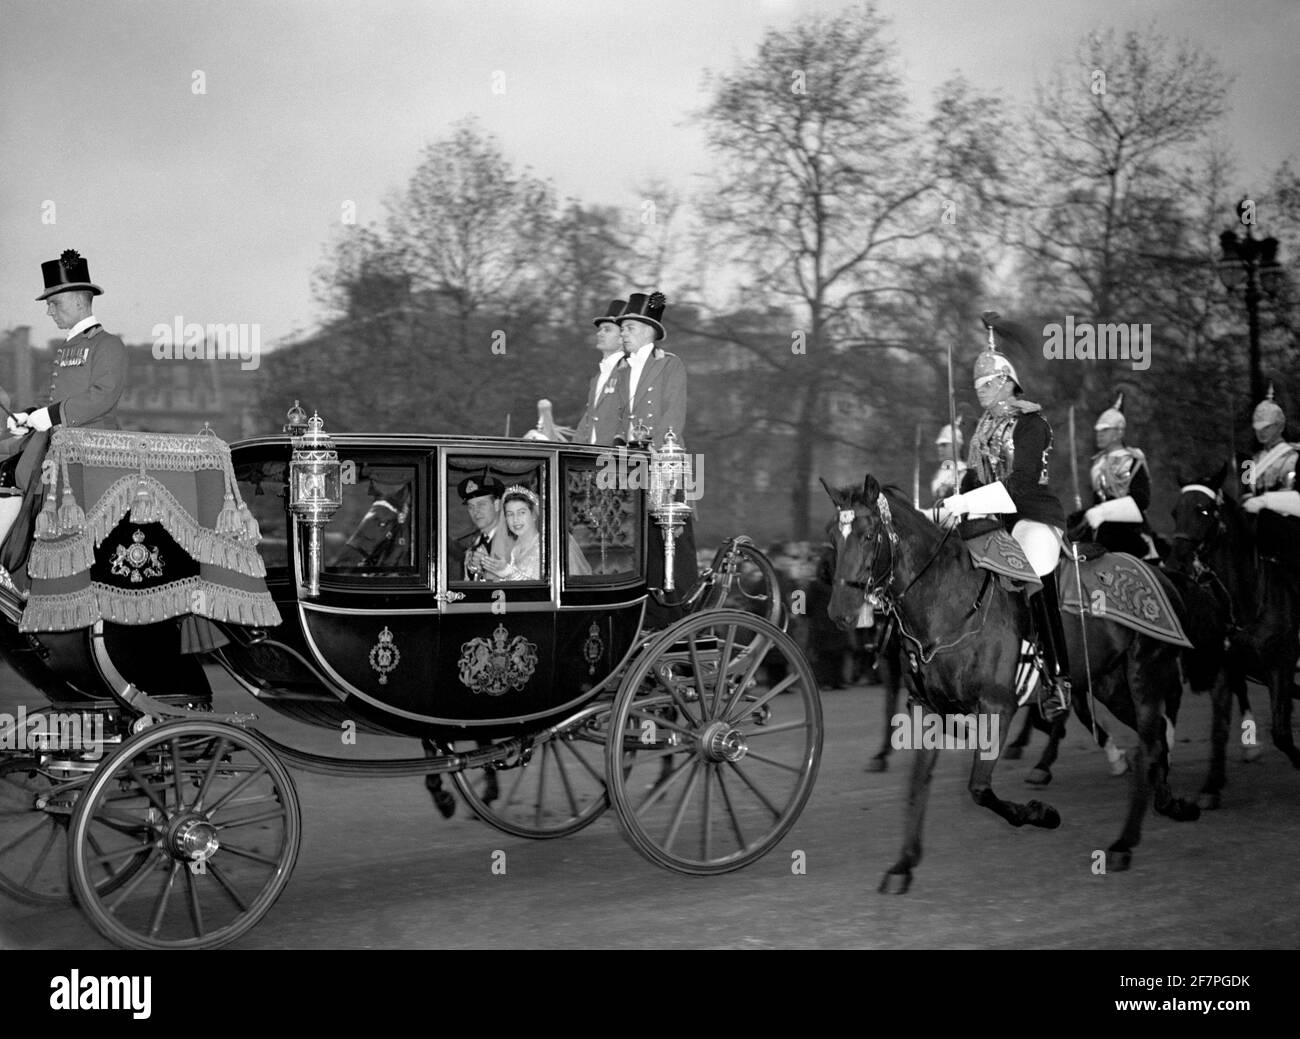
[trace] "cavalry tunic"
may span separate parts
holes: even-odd
[[[1091,480],[1096,505],[1130,496],[1143,518],[1150,504],[1150,485],[1149,468],[1142,450],[1122,444],[1094,455],[1091,466]],[[1150,549],[1144,534],[1149,534],[1149,528],[1144,518],[1142,522],[1107,520],[1096,529],[1095,540],[1109,551],[1129,553],[1140,559],[1148,556]]]
[[[1052,432],[1038,405],[1018,400],[1013,400],[994,405],[985,411],[978,424],[971,442],[967,471],[962,482],[962,493],[1001,480],[1017,511],[1001,516],[1008,532],[1022,519],[1039,522],[1063,530],[1066,516],[1060,503],[1048,486],[1048,462],[1053,442]]]
[[[1246,470],[1242,498],[1265,496],[1263,509],[1256,516],[1256,532],[1261,556],[1280,563],[1300,590],[1300,477],[1300,445],[1282,441],[1271,448],[1258,452]]]

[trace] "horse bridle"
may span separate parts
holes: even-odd
[[[900,541],[892,523],[892,512],[885,496],[882,492],[878,496],[876,505],[878,520],[872,542],[875,546],[869,580],[834,579],[836,585],[863,590],[865,601],[875,603],[886,612],[906,639],[915,645],[922,663],[929,664],[937,653],[952,649],[979,632],[983,625],[964,633],[953,642],[946,644],[939,642],[927,653],[921,640],[906,629],[901,608],[907,594],[940,556],[955,526],[948,527],[934,552],[901,592],[895,594],[891,591],[894,580],[894,549]],[[883,576],[877,573],[876,563],[883,554],[879,550],[882,530],[886,533],[890,548]],[[971,612],[977,612],[992,577],[990,572]]]
[[[1209,498],[1214,506],[1214,523],[1212,529],[1198,540],[1191,535],[1176,530],[1171,538],[1176,542],[1191,543],[1192,577],[1197,584],[1212,584],[1227,606],[1230,627],[1234,630],[1242,630],[1235,615],[1233,599],[1223,581],[1212,566],[1202,558],[1202,553],[1208,551],[1216,539],[1225,535],[1227,531],[1221,508],[1223,501],[1222,493],[1202,484],[1190,484],[1180,487],[1180,496],[1190,492],[1197,492]]]
[[[383,498],[377,498],[372,502],[371,509],[381,505],[394,512],[394,520],[392,525],[382,537],[378,538],[373,548],[361,558],[364,565],[371,565],[376,561],[382,550],[386,548],[395,538],[406,522],[409,512],[409,504],[400,508]]]

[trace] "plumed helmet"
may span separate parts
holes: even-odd
[[[1266,398],[1257,405],[1252,416],[1252,425],[1257,429],[1279,423],[1285,424],[1286,416],[1282,409],[1274,400],[1274,388],[1272,383],[1270,382]]]
[[[991,377],[1006,374],[1018,386],[1022,385],[1017,372],[1009,357],[997,351],[995,332],[999,331],[1006,335],[1010,333],[997,312],[987,311],[981,316],[988,334],[988,345],[977,357],[974,368],[974,384],[977,389],[984,385]]]
[[[1126,427],[1126,419],[1123,413],[1124,393],[1119,393],[1113,406],[1101,413],[1096,422],[1094,428],[1097,432],[1107,429],[1116,429],[1123,431]]]

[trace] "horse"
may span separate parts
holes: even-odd
[[[889,756],[892,750],[891,725],[900,708],[903,670],[900,642],[896,623],[877,621],[879,644],[877,666],[885,689],[882,746],[868,762],[867,772],[887,771]],[[1066,724],[1064,715],[1048,723],[1036,703],[1027,705],[1025,720],[1017,737],[1006,744],[1000,757],[1006,760],[1019,760],[1034,729],[1048,735],[1048,742],[1034,767],[1026,774],[1025,783],[1036,786],[1047,786],[1052,780],[1051,767],[1057,759]],[[1094,728],[1098,745],[1106,752],[1112,776],[1122,776],[1129,770],[1124,751],[1117,746],[1103,727],[1097,724]],[[838,510],[846,508],[856,488],[833,488],[823,480],[823,485]],[[826,533],[833,547],[843,537],[837,520],[826,526]],[[832,584],[835,554],[833,549],[826,584]]]
[[[381,493],[374,498],[368,510],[351,535],[345,541],[336,564],[364,570],[379,570],[409,562],[411,537],[410,484],[405,484],[398,490]]]
[[[1218,599],[1226,616],[1226,651],[1221,655],[1222,680],[1214,686],[1212,704],[1211,765],[1201,795],[1205,807],[1217,807],[1225,780],[1225,753],[1233,697],[1237,699],[1244,716],[1249,710],[1245,687],[1248,676],[1257,678],[1269,689],[1272,744],[1300,769],[1300,754],[1291,731],[1292,699],[1296,696],[1295,669],[1300,653],[1300,592],[1275,565],[1262,565],[1252,525],[1238,502],[1221,489],[1231,469],[1225,464],[1215,475],[1186,483],[1180,478],[1180,495],[1174,510],[1175,531],[1168,569],[1183,575]]]
[[[992,811],[1012,825],[1056,829],[1061,817],[1053,806],[1037,800],[1022,804],[1000,799],[990,781],[1016,708],[1015,676],[1021,655],[1021,632],[1028,630],[1028,607],[1024,598],[970,565],[966,548],[912,507],[898,488],[881,486],[869,473],[850,502],[854,515],[838,556],[831,607],[832,617],[846,629],[854,623],[864,600],[871,596],[894,616],[912,672],[910,678],[918,699],[932,711],[993,715],[999,737],[996,755],[976,754],[968,786],[975,803]],[[1155,811],[1179,822],[1199,818],[1198,806],[1172,795],[1168,782],[1167,706],[1176,709],[1181,693],[1177,664],[1178,648],[1086,612],[1086,642],[1080,624],[1065,624],[1076,714],[1089,725],[1085,699],[1093,695],[1140,736],[1134,755],[1127,817],[1120,835],[1104,853],[1107,872],[1129,869],[1147,806],[1154,792]],[[899,858],[883,877],[879,890],[906,893],[922,854],[921,835],[930,782],[939,749],[928,745],[913,755],[904,843]]]

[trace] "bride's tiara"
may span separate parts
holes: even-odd
[[[540,509],[540,501],[538,495],[531,490],[521,485],[513,485],[506,488],[503,496],[503,500],[513,494],[521,496],[527,499],[535,511]]]

